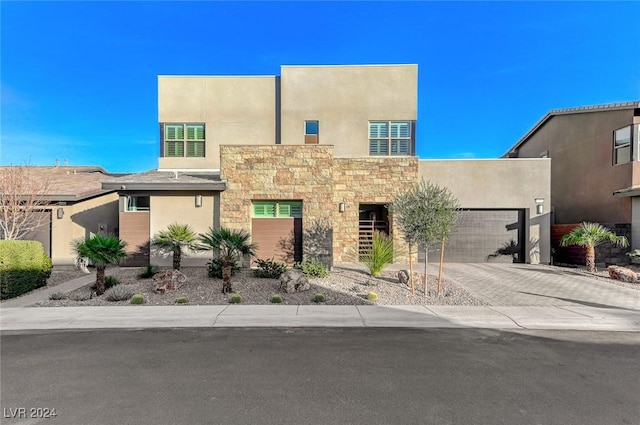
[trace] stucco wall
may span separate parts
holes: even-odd
[[[529,239],[538,239],[540,246],[539,262],[550,263],[550,211],[549,207],[550,191],[550,175],[551,159],[498,159],[476,160],[419,160],[419,177],[447,188],[459,199],[462,208],[477,209],[483,208],[492,209],[526,209],[529,213]],[[536,214],[536,198],[544,199],[544,214]],[[537,260],[532,258],[532,263]]]
[[[276,78],[272,76],[158,76],[158,122],[163,123],[205,123],[205,158],[177,158],[159,157],[159,169],[218,169],[220,153],[219,148],[221,144],[275,144],[276,106]]]
[[[613,147],[613,130],[632,124],[634,110],[588,112],[553,116],[519,148],[518,158],[535,158],[547,150],[551,159],[551,205],[554,209],[556,223],[577,223],[583,221],[591,221],[605,223],[631,223],[631,198],[613,198],[612,192],[632,185],[633,162],[614,166],[612,157]]]
[[[281,144],[304,144],[304,120],[319,120],[319,144],[333,145],[335,157],[365,157],[369,155],[368,146],[368,120],[417,120],[417,65],[373,65],[371,66],[282,66],[281,74]]]

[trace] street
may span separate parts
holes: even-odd
[[[640,334],[621,332],[555,331],[506,331],[471,329],[353,329],[191,328],[187,329],[163,329],[3,332],[1,339],[1,423],[10,425],[59,424],[71,425],[110,424],[219,424],[224,425],[283,424],[558,424],[567,425],[640,424]]]

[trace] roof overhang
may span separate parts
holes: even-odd
[[[121,191],[222,191],[226,190],[226,181],[219,181],[215,182],[197,183],[189,182],[163,183],[157,182],[103,182],[102,185],[103,189],[109,189]]]
[[[613,192],[613,196],[616,197],[631,197],[640,196],[640,186],[632,186],[634,187],[630,187],[623,189],[618,190]]]

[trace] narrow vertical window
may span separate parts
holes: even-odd
[[[628,126],[614,131],[613,150],[613,164],[616,165],[623,164],[627,163],[631,161],[631,126]]]
[[[305,122],[305,129],[304,144],[319,144],[319,122],[316,120],[310,120]]]

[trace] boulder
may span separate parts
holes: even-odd
[[[397,274],[398,279],[401,284],[410,285],[410,281],[409,278],[410,274],[409,270],[400,270]],[[422,282],[423,278],[423,276],[425,275],[414,272],[413,277],[413,279],[414,285],[420,283],[418,282]]]
[[[618,280],[624,282],[628,282],[633,283],[638,279],[638,275],[632,270],[624,267],[616,266],[609,266],[608,269],[609,276],[613,279]]]
[[[280,285],[281,289],[288,293],[292,293],[306,291],[310,289],[310,285],[308,279],[301,270],[297,269],[292,269],[283,273],[280,278]]]
[[[153,278],[154,284],[154,291],[161,293],[164,293],[170,291],[174,291],[180,287],[185,283],[187,279],[185,275],[178,270],[166,270],[155,274]]]

